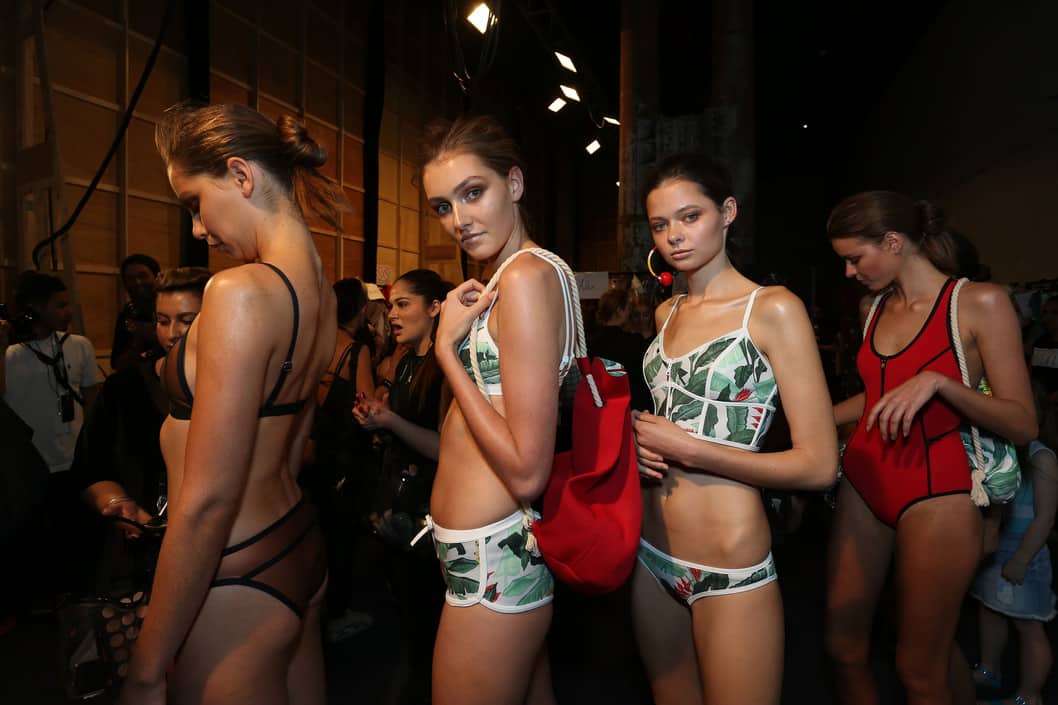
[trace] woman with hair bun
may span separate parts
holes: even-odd
[[[156,572],[150,606],[132,658],[120,702],[137,705],[166,703],[324,703],[325,695],[319,628],[319,605],[327,583],[322,534],[296,480],[311,421],[311,399],[335,349],[337,303],[304,219],[310,209],[337,227],[341,196],[317,170],[327,155],[289,115],[275,123],[241,105],[179,106],[168,109],[156,129],[156,142],[177,197],[191,213],[193,236],[245,263],[214,275],[205,291],[201,311],[187,333],[170,349],[160,374],[171,403],[159,438],[168,473],[169,521]]]
[[[939,208],[897,193],[878,191],[857,194],[839,203],[831,213],[826,228],[835,252],[846,262],[846,273],[877,294],[856,363],[866,391],[834,406],[836,424],[858,423],[844,454],[845,479],[841,483],[829,552],[826,643],[834,664],[840,702],[873,705],[880,701],[868,664],[871,625],[879,594],[892,561],[899,600],[896,668],[910,704],[950,703],[955,688],[973,688],[962,658],[951,658],[960,608],[982,553],[982,516],[970,499],[971,473],[958,429],[968,422],[1024,445],[1035,437],[1036,421],[1017,319],[1005,289],[986,283],[967,283],[957,301],[959,331],[952,331],[949,312],[959,253]],[[955,333],[962,339],[971,383],[986,375],[994,394],[990,398],[963,384],[953,346]]]

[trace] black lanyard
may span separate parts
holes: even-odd
[[[57,339],[57,351],[54,357],[48,355],[25,342],[26,347],[46,366],[50,368],[59,387],[69,393],[75,401],[83,407],[84,401],[80,394],[71,387],[66,369],[63,349],[63,345],[69,336],[69,332]]]

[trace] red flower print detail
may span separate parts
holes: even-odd
[[[696,582],[701,580],[702,576],[702,570],[695,568],[690,568],[691,575]]]
[[[692,585],[689,579],[685,577],[677,579],[673,588],[675,593],[682,598],[688,598],[692,593]]]
[[[739,402],[745,401],[751,394],[750,390],[746,389],[742,389],[736,396],[734,401]]]

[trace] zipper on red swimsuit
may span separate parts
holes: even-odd
[[[880,396],[885,395],[885,374],[887,359],[888,358],[882,357],[880,367],[880,385],[881,383]]]

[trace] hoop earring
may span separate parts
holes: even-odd
[[[653,247],[648,254],[646,261],[649,273],[660,282],[662,286],[667,287],[671,286],[673,282],[673,276],[670,272],[664,271],[659,274],[655,272],[652,263],[652,257],[656,251],[657,247]]]

